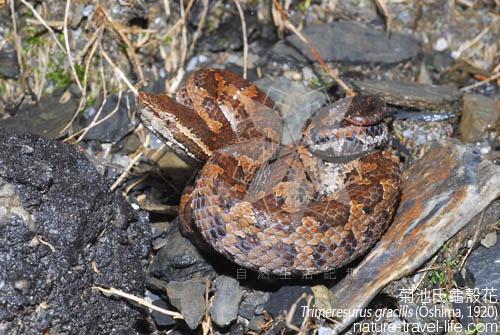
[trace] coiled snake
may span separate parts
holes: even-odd
[[[382,151],[388,137],[387,127],[381,122],[385,114],[384,104],[374,96],[356,96],[343,99],[318,111],[305,125],[301,140],[289,145],[281,145],[283,122],[272,101],[257,86],[226,70],[204,69],[192,74],[178,92],[175,101],[167,96],[144,93],[139,93],[140,115],[144,124],[186,160],[205,162],[198,174],[193,187],[186,191],[181,200],[180,214],[185,231],[200,234],[207,243],[217,251],[242,266],[265,273],[313,274],[332,270],[348,263],[363,253],[378,240],[392,219],[399,193],[400,173],[397,163],[389,151]]]

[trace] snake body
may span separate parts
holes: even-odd
[[[392,219],[397,202],[401,177],[397,162],[388,150],[382,150],[388,139],[388,131],[383,121],[385,108],[377,97],[359,96],[346,98],[320,110],[307,121],[301,140],[291,145],[281,145],[283,122],[272,101],[256,86],[228,70],[204,69],[192,74],[178,92],[175,101],[167,96],[144,93],[139,94],[141,118],[145,125],[159,136],[181,156],[188,160],[204,162],[194,184],[182,197],[180,212],[185,231],[196,231],[212,248],[240,265],[263,273],[300,275],[326,272],[345,265],[368,250],[380,237]]]

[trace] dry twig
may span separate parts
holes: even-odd
[[[113,69],[118,76],[131,91],[137,96],[138,94],[138,90],[131,83],[120,68],[116,66],[116,65],[106,52],[105,52],[101,47],[100,52],[104,58]]]
[[[486,79],[470,85],[468,86],[463,87],[459,90],[463,91],[467,91],[471,89],[479,87],[487,83],[495,80],[499,78],[500,78],[500,72],[497,72],[497,73],[491,76]]]
[[[175,319],[183,319],[183,317],[180,313],[164,309],[160,307],[156,306],[142,298],[133,295],[112,287],[108,289],[98,286],[93,286],[92,288],[97,290],[107,295],[113,295],[125,298],[129,300],[133,301],[142,306],[144,306],[153,310],[172,317]]]

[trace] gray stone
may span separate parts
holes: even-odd
[[[460,136],[463,141],[470,142],[476,142],[488,138],[489,131],[493,129],[496,122],[500,122],[500,99],[493,99],[482,95],[472,94],[465,94],[463,98],[463,112],[459,126]],[[490,135],[494,138],[494,133]]]
[[[487,248],[489,248],[496,244],[497,243],[498,235],[495,231],[494,231],[486,234],[482,240],[481,238],[481,245]]]
[[[390,64],[413,58],[418,54],[420,48],[419,41],[411,36],[393,32],[389,37],[384,31],[365,26],[349,21],[339,21],[326,24],[306,26],[302,32],[313,46],[317,49],[325,61],[338,61],[352,63],[377,63]],[[269,52],[269,57],[283,57],[303,62],[316,60],[306,45],[302,43],[296,35],[292,34],[283,41],[278,42]]]
[[[184,318],[184,320],[190,329],[196,329],[200,324],[205,312],[205,283],[198,279],[185,280],[187,281],[178,282],[172,281],[167,284],[167,295],[171,304],[180,311]]]
[[[457,108],[461,100],[462,93],[456,88],[445,86],[440,86],[421,84],[410,82],[383,80],[367,80],[357,81],[352,82],[363,94],[372,94],[380,96],[386,103],[406,107],[421,109],[426,109],[439,110],[444,109],[449,111]]]
[[[127,94],[122,94],[121,100],[118,94],[113,94],[108,96],[99,116],[96,121],[106,118],[106,120],[94,126],[92,126],[85,136],[85,139],[94,140],[98,140],[102,142],[117,142],[123,138],[133,130],[134,126],[129,116],[130,112],[136,111],[135,98],[132,93]],[[81,128],[88,126],[95,118],[97,113],[101,107],[102,101],[98,101],[93,107],[86,110],[78,120]]]
[[[17,60],[17,55],[15,50],[8,48],[4,47],[4,48],[0,50],[0,77],[2,76],[8,78],[14,78],[12,79],[18,78],[20,73],[20,69]]]
[[[313,295],[311,288],[307,286],[283,286],[277,291],[272,293],[270,297],[266,303],[264,308],[268,313],[274,317],[281,315],[286,312],[288,312],[294,303],[296,303],[299,298],[302,294]],[[301,299],[298,304],[294,315],[292,321],[293,324],[300,324],[303,318],[302,314],[303,310],[303,306],[307,306],[307,302],[306,299]]]
[[[218,326],[223,327],[227,326],[237,318],[239,306],[243,293],[243,291],[236,279],[223,275],[217,277],[215,282],[216,290],[211,309],[210,311],[212,319]]]
[[[62,137],[61,131],[70,121],[76,111],[78,103],[77,99],[72,96],[66,103],[60,103],[61,93],[44,97],[37,103],[33,105],[23,105],[14,116],[0,121],[0,127],[12,129],[21,132],[25,132],[41,136],[50,139],[56,139]]]
[[[267,321],[264,316],[258,316],[249,321],[248,328],[248,329],[258,333],[260,333],[264,327],[267,322]]]
[[[240,305],[239,310],[239,315],[245,318],[250,320],[254,318],[258,314],[257,309],[264,306],[270,295],[270,293],[261,291],[253,291],[247,294],[243,299]]]
[[[165,282],[174,281],[184,281],[189,279],[206,277],[211,278],[215,278],[215,273],[211,265],[207,263],[196,247],[186,238],[180,232],[177,220],[172,223],[165,236],[164,246],[158,252],[155,256],[148,269],[149,275]]]
[[[467,272],[473,276],[475,287],[481,290],[488,288],[494,288],[498,293],[500,290],[500,243],[497,243],[490,248],[489,249],[481,246],[474,251],[469,258],[466,268]]]
[[[151,315],[156,324],[161,327],[166,327],[171,326],[175,324],[175,320],[169,315],[162,313],[158,311],[153,311],[152,310]],[[152,302],[154,306],[169,310],[168,305],[165,301],[160,298]]]

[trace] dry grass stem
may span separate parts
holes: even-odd
[[[170,5],[169,0],[163,0],[165,14],[167,19],[168,18],[169,18],[171,14]]]
[[[388,33],[390,33],[391,27],[391,19],[385,0],[374,0],[376,7],[378,8],[382,15],[385,21],[386,31]]]
[[[67,55],[71,70],[72,74],[77,85],[80,91],[83,95],[83,88],[79,78],[76,72],[76,71],[71,53],[68,34],[68,27],[67,29],[69,12],[71,1],[67,0],[65,10],[63,29],[63,34],[65,45],[66,55]]]
[[[497,73],[491,76],[486,79],[475,83],[465,87],[461,88],[461,91],[467,91],[471,89],[479,87],[487,83],[495,80],[499,78],[500,78],[500,72],[497,72]]]
[[[300,328],[293,324],[293,318],[297,309],[298,305],[302,300],[307,299],[307,307],[309,307],[312,301],[313,297],[309,296],[305,293],[303,293],[292,305],[286,315],[285,323],[287,327],[288,328],[295,331],[296,332],[300,335],[306,335],[307,333],[306,328],[305,330],[305,325],[308,319],[307,314],[304,318]]]
[[[61,51],[65,54],[67,55],[66,50],[59,40],[55,34],[54,30],[51,28],[43,18],[36,10],[31,4],[24,0],[20,0],[20,2],[28,8],[39,22],[45,27],[52,37]]]
[[[129,59],[130,59],[139,78],[137,85],[139,87],[147,83],[143,73],[141,64],[135,51],[135,47],[132,44],[124,31],[119,23],[115,22],[105,9],[101,6],[97,7],[103,14],[105,16],[108,23],[111,27],[119,36],[126,46],[125,51]]]
[[[202,0],[203,8],[197,28],[194,34],[193,33],[192,41],[187,53],[187,55],[189,58],[192,54],[203,29],[207,13],[209,8],[209,4],[208,0]]]
[[[131,83],[120,68],[118,68],[106,52],[105,52],[101,47],[100,52],[109,65],[113,68],[115,72],[118,76],[129,89],[137,96],[138,92],[137,88],[133,85]]]
[[[484,216],[485,212],[484,209],[481,213],[478,224],[476,225],[476,229],[471,244],[463,258],[458,268],[458,271],[461,271],[471,253],[476,246],[480,239],[481,234],[484,221]]]
[[[37,241],[42,244],[48,247],[53,253],[57,251],[56,250],[54,246],[50,243],[46,241],[41,237],[43,236],[37,235],[36,238]]]
[[[129,300],[133,301],[142,306],[149,308],[153,310],[172,317],[175,319],[183,319],[183,317],[180,313],[164,309],[160,307],[156,306],[142,298],[133,295],[112,287],[108,289],[98,286],[93,286],[92,288],[97,290],[107,295],[113,295],[125,298]]]
[[[240,3],[239,0],[233,0],[237,8],[240,17],[242,33],[243,37],[243,79],[247,79],[248,57],[248,41],[246,27],[246,23],[244,13]]]
[[[144,154],[144,150],[142,150],[138,153],[137,153],[135,157],[131,160],[126,169],[118,178],[113,184],[110,188],[110,189],[113,193],[123,182],[129,175],[130,172],[134,165],[141,159]]]

